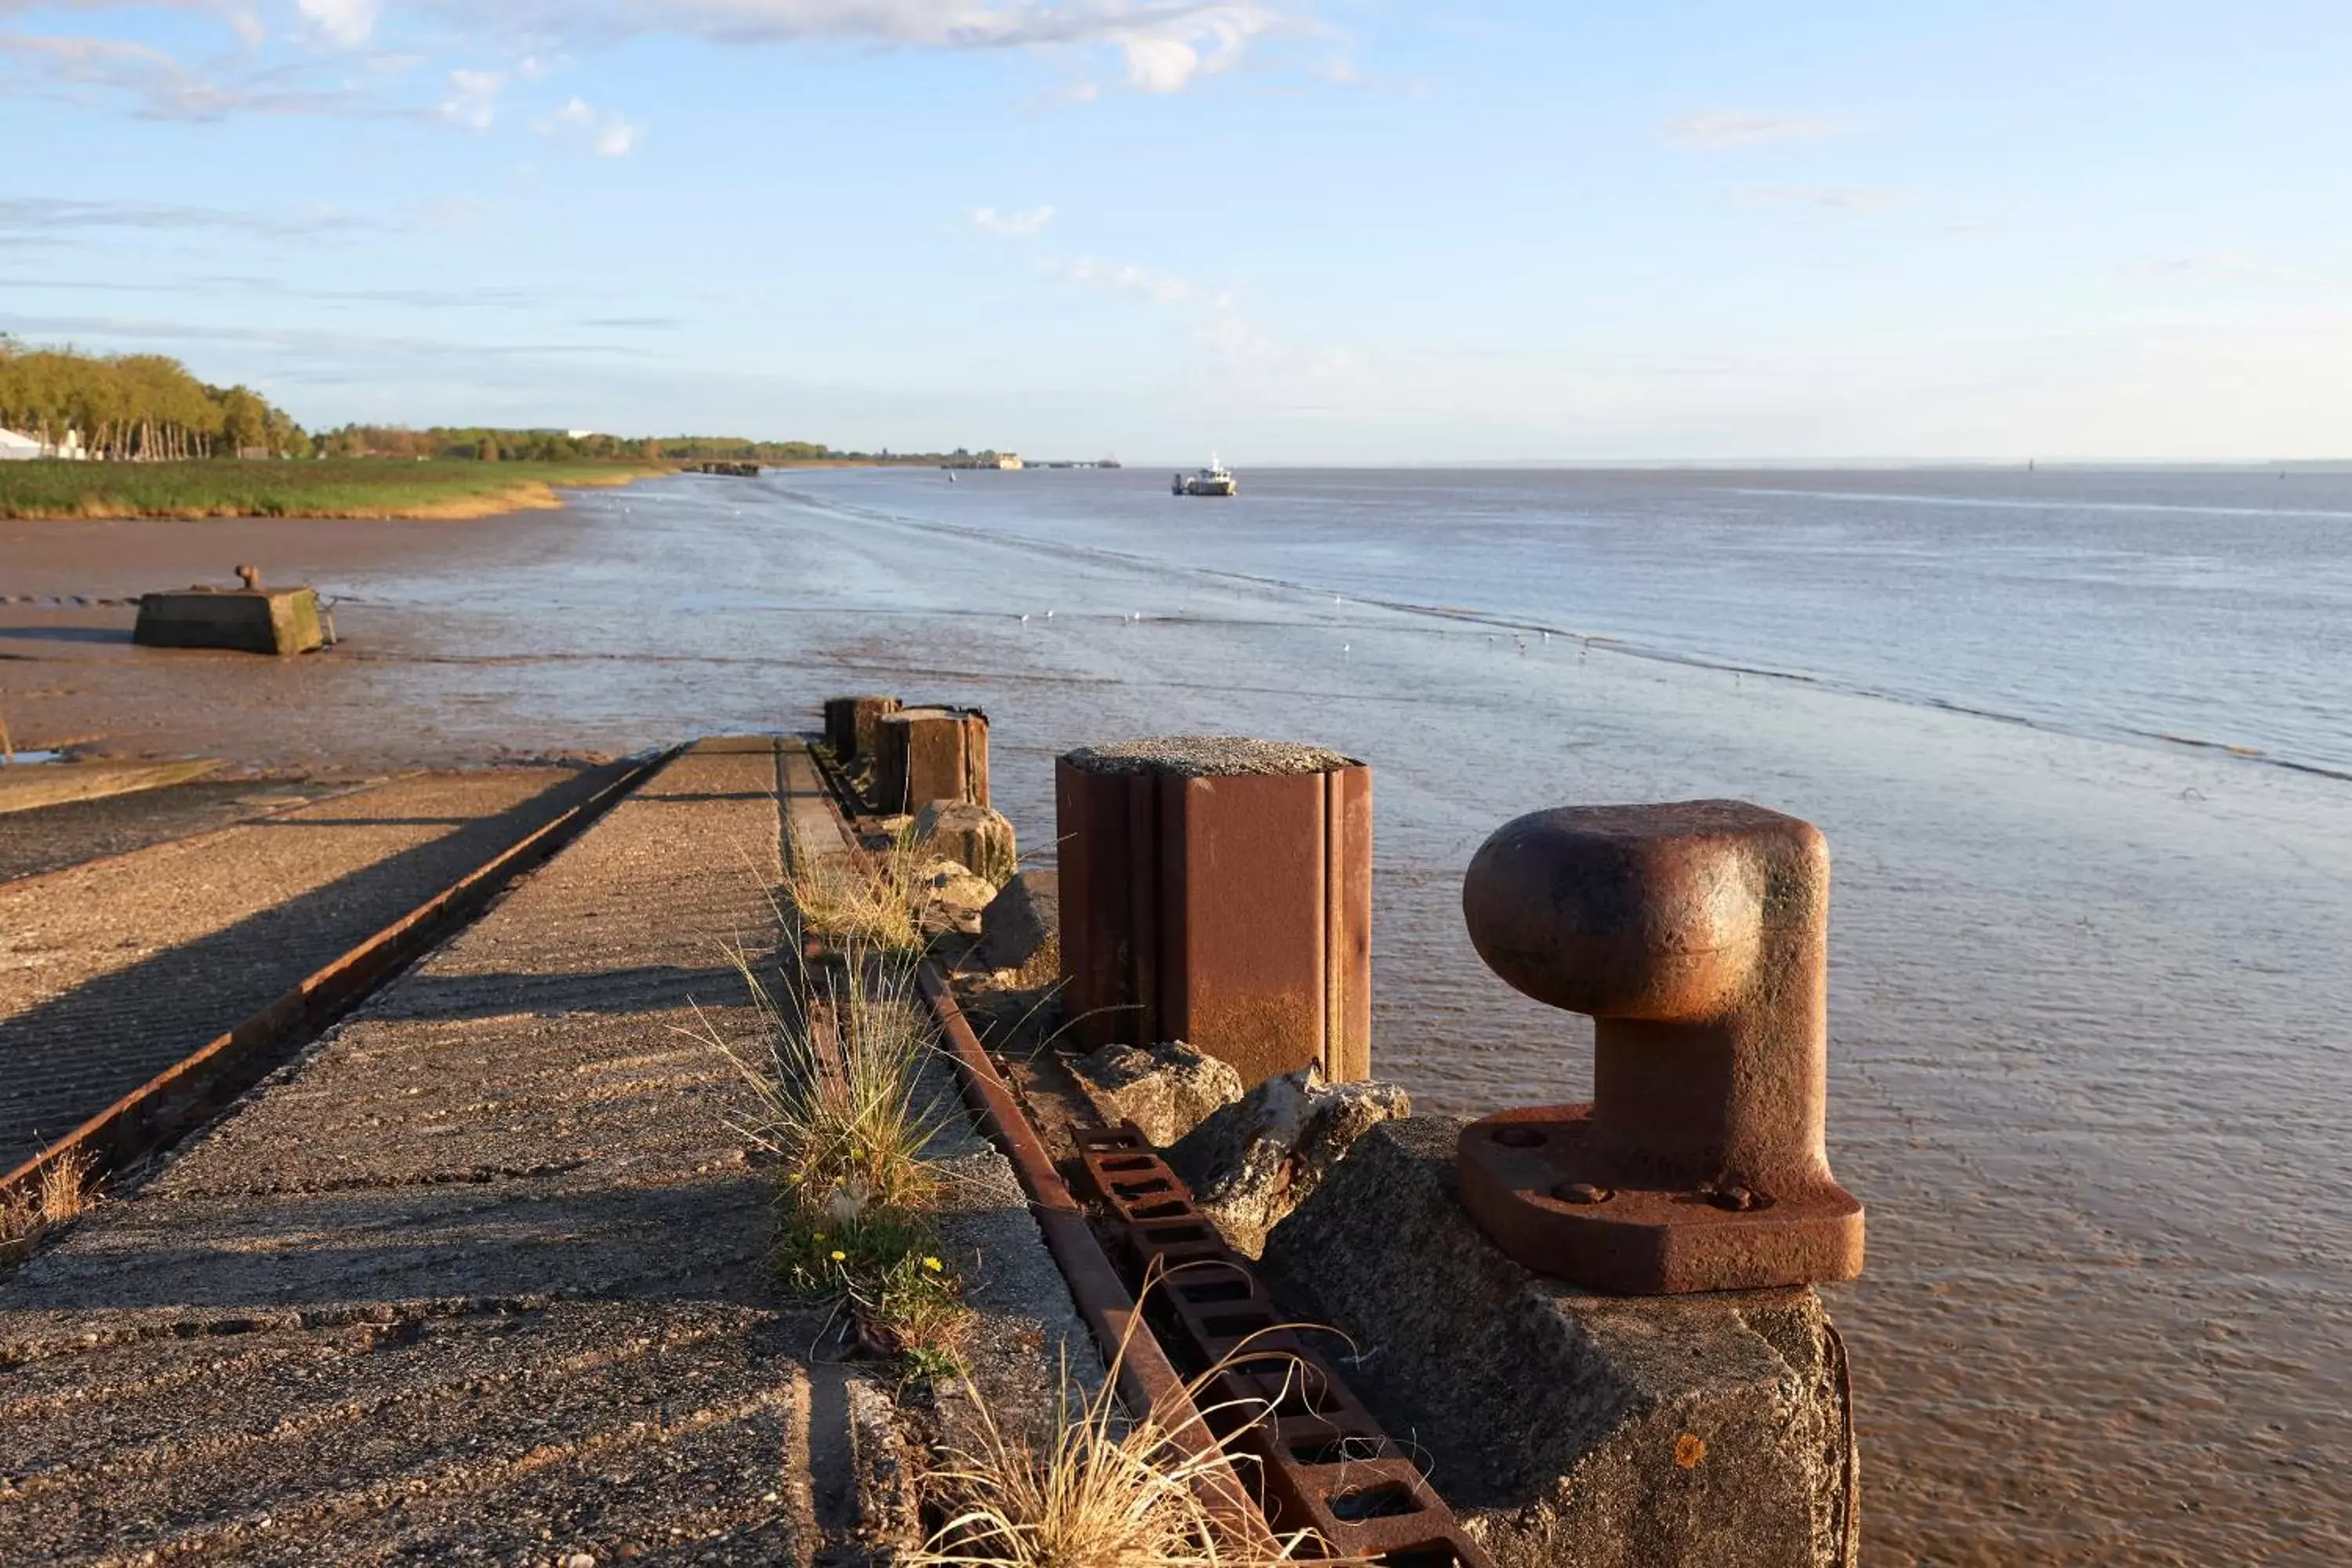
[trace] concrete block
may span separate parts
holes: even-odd
[[[1181,1040],[1144,1048],[1113,1045],[1071,1061],[1072,1074],[1106,1123],[1130,1121],[1158,1148],[1174,1144],[1221,1109],[1242,1098],[1244,1090],[1234,1069],[1228,1064],[1204,1055]]]
[[[1018,970],[1059,939],[1058,874],[1051,870],[1023,872],[1006,882],[982,913],[982,946],[980,958],[991,969]]]
[[[1230,737],[1171,737],[1078,750],[1056,763],[1065,1003],[1086,1048],[1181,1038],[1234,1066],[1248,1085],[1313,1064],[1332,1082],[1370,1075],[1370,770],[1328,749]]]
[[[1380,1122],[1411,1117],[1411,1098],[1396,1084],[1364,1080],[1338,1085],[1324,1084],[1312,1066],[1272,1079],[1209,1114],[1166,1150],[1166,1161],[1192,1190],[1196,1203],[1236,1250],[1254,1258],[1262,1254],[1269,1230],[1307,1199],[1363,1135]]]
[[[1008,819],[986,805],[960,800],[935,800],[926,803],[914,817],[913,836],[930,853],[959,861],[969,869],[997,886],[1011,877],[1018,862],[1015,831]]]
[[[292,655],[322,647],[325,637],[316,595],[310,587],[278,589],[218,589],[195,587],[142,595],[133,642],[150,647],[220,648],[275,655]]]
[[[1270,1232],[1261,1270],[1290,1312],[1334,1326],[1356,1342],[1347,1375],[1391,1433],[1411,1434],[1431,1460],[1433,1481],[1504,1568],[1826,1568],[1853,1561],[1859,1495],[1843,1349],[1813,1290],[1796,1288],[1638,1300],[1601,1296],[1528,1273],[1492,1244],[1457,1203],[1454,1155],[1464,1121],[1437,1119],[1375,1125],[1307,1200]]]
[[[876,731],[875,805],[887,813],[910,812],[933,800],[967,801],[984,806],[989,804],[988,719],[981,710],[929,707],[904,709],[880,716]]]

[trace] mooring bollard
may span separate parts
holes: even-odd
[[[979,709],[903,708],[878,715],[875,730],[875,805],[888,814],[911,813],[932,800],[964,801],[984,806],[990,805],[987,716]]]
[[[860,694],[829,698],[824,705],[824,737],[836,760],[845,765],[862,756],[872,757],[877,750],[878,723],[885,715],[900,710],[901,700],[893,695]]]
[[[1084,1048],[1183,1039],[1234,1066],[1247,1085],[1315,1063],[1332,1082],[1370,1075],[1370,769],[1327,749],[1230,737],[1171,737],[1072,751],[1056,763],[1063,1005]]]
[[[1527,1268],[1600,1289],[1630,1294],[1676,1293],[1850,1279],[1862,1268],[1864,1210],[1830,1173],[1825,1150],[1827,846],[1811,824],[1739,801],[1702,801],[1667,805],[1562,808],[1517,817],[1489,837],[1470,865],[1462,897],[1471,938],[1484,961],[1518,991],[1595,1019],[1595,1100],[1590,1104],[1505,1110],[1464,1129],[1456,1154],[1461,1201],[1507,1254]]]

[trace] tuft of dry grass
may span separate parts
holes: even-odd
[[[919,853],[910,836],[902,833],[870,870],[858,856],[818,856],[794,828],[781,891],[808,931],[848,943],[888,952],[919,952],[925,942],[917,918]]]
[[[780,1202],[815,1226],[845,1226],[873,1213],[905,1213],[921,1209],[935,1195],[938,1176],[923,1152],[941,1125],[939,1112],[922,1102],[919,1069],[935,1047],[917,994],[914,965],[906,957],[850,949],[845,983],[836,985],[805,973],[799,994],[821,1005],[781,1001],[761,981],[746,954],[731,955],[750,991],[760,1023],[759,1044],[748,1047],[725,1039],[705,1020],[700,1036],[736,1063],[753,1095],[753,1110],[734,1123],[751,1142],[773,1157],[780,1170]]]
[[[1175,1420],[1157,1409],[1140,1419],[1129,1419],[1115,1397],[1124,1343],[1105,1381],[1090,1394],[1073,1381],[1066,1361],[1051,1428],[1033,1440],[1005,1429],[977,1386],[971,1389],[976,1438],[929,1478],[948,1494],[948,1518],[921,1546],[901,1560],[911,1568],[1252,1568],[1313,1558],[1317,1539],[1307,1531],[1279,1537],[1237,1531],[1204,1501],[1220,1472],[1236,1462],[1234,1436],[1217,1440],[1192,1415]],[[1187,1386],[1194,1399],[1235,1362],[1266,1360],[1244,1349]]]
[[[87,1211],[96,1200],[96,1184],[90,1178],[92,1161],[87,1153],[77,1149],[48,1163],[31,1190],[0,1197],[0,1262],[29,1247],[46,1228],[68,1222]]]

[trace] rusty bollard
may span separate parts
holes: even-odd
[[[861,694],[829,698],[824,705],[824,732],[827,744],[840,763],[846,764],[862,756],[872,757],[877,750],[878,723],[885,715],[899,710],[902,705],[898,697],[879,694]]]
[[[875,792],[877,806],[888,814],[911,813],[931,801],[944,799],[989,806],[988,718],[979,710],[921,706],[879,714],[875,729]]]
[[[1606,1291],[1647,1295],[1851,1279],[1863,1266],[1864,1210],[1832,1178],[1825,1154],[1827,844],[1812,825],[1744,802],[1559,808],[1519,816],[1492,835],[1473,858],[1462,894],[1470,936],[1486,963],[1522,993],[1595,1019],[1594,1101],[1502,1110],[1464,1129],[1456,1155],[1462,1202],[1504,1250],[1527,1268]]]
[[[1370,1076],[1370,769],[1325,749],[1224,736],[1157,738],[1074,751],[1056,762],[1063,1005],[1083,1048],[1182,1039],[1234,1066],[1247,1085],[1315,1063],[1332,1082]]]

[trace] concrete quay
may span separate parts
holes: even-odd
[[[12,1563],[320,1562],[810,1563],[841,1560],[868,1531],[878,1391],[837,1367],[810,1361],[823,1325],[777,1301],[763,1259],[772,1227],[763,1183],[726,1118],[748,1099],[734,1067],[690,1031],[748,1032],[751,1010],[721,947],[775,950],[782,742],[707,742],[673,762],[488,913],[269,1079],[142,1186],[101,1205],[0,1283],[0,1556]],[[976,1378],[1047,1376],[1061,1343],[1083,1344],[1032,1226],[993,1154],[972,1144],[950,1237],[988,1249]]]
[[[0,885],[0,1170],[5,1170],[264,1006],[307,975],[593,790],[602,774],[537,768],[413,775],[289,811]],[[92,841],[82,821],[106,803],[62,806],[61,842]],[[12,826],[42,827],[48,811],[9,819]],[[146,799],[175,818],[164,793]]]

